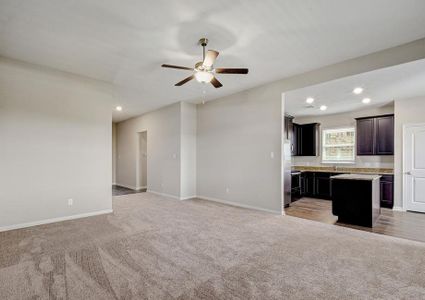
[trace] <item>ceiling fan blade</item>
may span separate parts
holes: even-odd
[[[215,71],[216,73],[227,74],[248,74],[248,71],[250,71],[246,68],[216,68]]]
[[[185,70],[193,70],[193,68],[186,67],[173,65],[166,64],[162,64],[161,67],[168,68],[180,69]]]
[[[193,79],[194,79],[194,75],[192,75],[175,84],[175,86],[180,86],[184,84]]]
[[[203,62],[203,66],[208,68],[212,67],[216,59],[219,54],[220,53],[214,50],[208,50],[205,56],[205,58]]]
[[[221,82],[218,81],[216,77],[213,77],[211,81],[211,83],[215,88],[219,88],[223,86],[221,83]]]

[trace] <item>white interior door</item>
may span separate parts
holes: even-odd
[[[403,196],[405,208],[412,211],[425,212],[425,124],[419,125],[405,125],[403,132]]]

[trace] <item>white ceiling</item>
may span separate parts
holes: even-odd
[[[285,111],[291,115],[296,117],[332,114],[364,109],[368,107],[384,106],[396,100],[401,100],[425,95],[425,60],[419,60],[413,62],[369,72],[332,81],[321,84],[287,92],[285,94]],[[362,94],[358,95],[353,94],[354,87],[362,87],[364,90]],[[312,97],[316,100],[311,108],[306,102],[307,97]],[[371,103],[366,105],[362,103],[362,98],[371,98]],[[321,104],[329,107],[326,111],[320,111]]]
[[[181,100],[200,102],[205,87],[207,99],[213,99],[268,82],[419,39],[425,36],[425,0],[306,0],[302,1],[284,0],[223,0],[209,1],[189,0],[185,1],[83,0],[1,0],[0,5],[0,55],[89,77],[112,83],[117,86],[116,103],[123,106],[124,112],[114,114],[114,120],[118,121]],[[201,51],[196,42],[204,35],[210,39],[210,48],[220,51],[216,67],[247,67],[251,70],[247,76],[237,75],[219,75],[224,87],[216,90],[209,85],[205,86],[193,81],[182,87],[174,87],[174,83],[188,76],[187,72],[160,68],[161,63],[167,63],[191,66],[200,59]]]

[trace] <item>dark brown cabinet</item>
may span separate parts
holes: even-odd
[[[357,120],[357,155],[374,155],[374,119],[372,118],[370,119],[361,119]]]
[[[291,174],[291,202],[294,202],[300,199],[301,197],[301,172],[296,172]]]
[[[326,199],[330,199],[331,195],[331,185],[330,174],[328,173],[316,173],[316,180],[315,178],[316,183],[316,187],[315,196],[319,198]]]
[[[380,180],[380,195],[381,207],[389,208],[393,208],[393,198],[394,184],[393,175],[383,175]]]
[[[330,199],[331,195],[331,183],[330,179],[331,175],[335,175],[334,173],[318,172],[302,172],[301,177],[301,195],[311,197],[323,199]]]
[[[375,151],[376,155],[393,155],[394,149],[394,116],[393,115],[380,117],[375,118],[375,135],[376,133]]]
[[[303,196],[307,196],[314,197],[315,195],[315,173],[313,172],[303,172],[301,176],[301,192]]]
[[[297,176],[294,183],[294,176],[292,177],[293,183],[292,189],[296,187],[299,189],[293,190],[295,199],[297,200],[303,196],[322,199],[331,199],[332,183],[331,176],[338,175],[338,173],[318,172],[301,172],[301,174]],[[380,199],[381,207],[389,208],[393,208],[394,175],[382,175],[380,182]]]
[[[316,123],[304,124],[299,124],[293,123],[293,137],[294,147],[293,156],[318,156],[318,143],[319,145],[318,138],[319,134],[318,133],[320,124]]]
[[[382,115],[384,116],[379,116],[359,118],[356,119],[357,123],[357,155],[393,155],[394,151],[394,115]]]

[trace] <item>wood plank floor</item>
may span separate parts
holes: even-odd
[[[365,231],[418,241],[425,242],[425,214],[410,212],[400,212],[389,209],[382,208],[381,215],[373,228],[350,225],[337,222],[337,217],[332,215],[332,202],[328,200],[315,199],[311,198],[303,198],[295,202],[285,209],[285,214],[292,216],[335,225],[353,228]]]
[[[134,190],[124,187],[116,185],[112,185],[112,195],[115,196],[120,196],[124,195],[133,194],[137,193],[146,192],[146,189]]]

